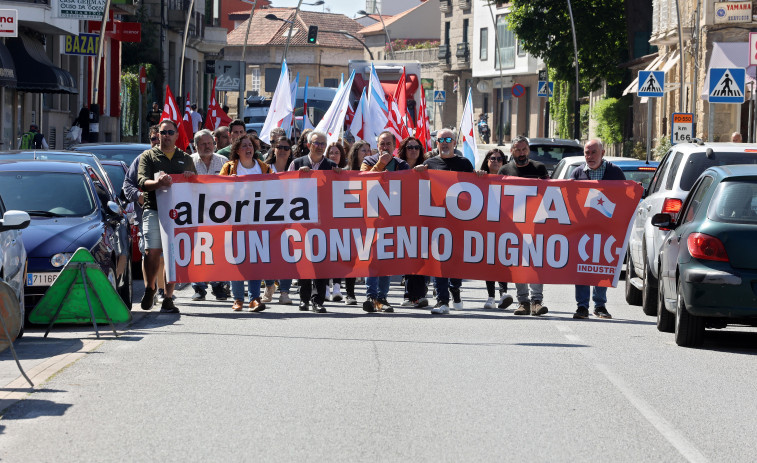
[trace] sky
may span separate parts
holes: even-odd
[[[314,0],[304,0],[301,8],[303,10],[314,11],[328,11],[323,9],[325,7],[329,9],[331,13],[341,13],[351,18],[355,17],[358,10],[365,8],[365,1],[361,0],[326,0],[324,5],[320,6],[308,6],[303,4],[306,3],[314,3]],[[296,7],[299,0],[271,0],[271,7]]]

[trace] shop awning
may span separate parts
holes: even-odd
[[[18,38],[6,38],[6,44],[14,63],[24,63],[18,66],[16,73],[17,80],[16,85],[16,90],[34,93],[78,93],[73,76],[67,71],[55,66],[48,57],[41,43],[21,34]]]
[[[13,60],[7,47],[0,41],[0,87],[15,87],[17,82],[15,66]]]
[[[705,100],[709,100],[709,69],[714,68],[746,68],[746,87],[749,88],[749,82],[756,82],[755,75],[755,66],[749,66],[749,42],[713,42],[713,48],[709,63],[705,80],[700,97]]]

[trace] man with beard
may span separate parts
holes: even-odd
[[[511,154],[511,161],[503,166],[498,173],[502,175],[529,178],[548,179],[549,177],[546,167],[543,163],[533,161],[529,159],[530,149],[528,141],[524,136],[518,136],[513,139],[510,150]],[[537,283],[530,284],[520,283],[516,283],[517,295],[519,305],[514,312],[514,315],[526,315],[530,314],[536,316],[546,314],[548,311],[547,307],[542,305],[543,297],[543,284]]]

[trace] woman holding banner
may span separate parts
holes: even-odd
[[[247,135],[243,135],[231,145],[229,161],[222,168],[220,175],[240,176],[272,173],[269,165],[255,158],[256,145],[254,141],[255,136]],[[249,312],[259,312],[265,310],[266,306],[261,300],[260,296],[261,280],[248,280],[248,289],[250,297],[249,308]],[[244,285],[244,281],[231,281],[232,295],[235,301],[231,310],[238,311],[242,311],[245,297]]]
[[[347,156],[347,164],[346,169],[356,171],[360,171],[360,167],[365,157],[372,155],[370,144],[365,141],[361,140],[354,143],[350,149]]]

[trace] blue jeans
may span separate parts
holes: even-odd
[[[459,289],[462,283],[462,279],[441,277],[434,277],[434,283],[437,294],[437,302],[444,303],[449,303],[450,297],[449,290],[450,288]]]
[[[279,282],[279,291],[283,293],[284,292],[288,293],[290,290],[292,282],[292,279],[288,279],[284,280],[278,280]],[[274,285],[275,281],[273,280],[265,280],[265,283],[267,287],[271,285]]]
[[[366,277],[366,284],[367,290],[366,294],[368,298],[386,298],[388,294],[390,283],[390,276],[382,276],[378,277]]]
[[[605,307],[607,300],[606,291],[607,293],[607,287],[594,287],[583,285],[575,285],[575,298],[578,305],[576,306],[589,308],[590,304],[589,300],[590,296],[591,288],[593,288],[593,295],[592,300],[594,301],[595,307]]]
[[[232,297],[236,300],[240,300],[244,302],[245,296],[244,281],[231,281]],[[250,299],[251,300],[255,299],[260,297],[261,280],[248,280],[248,288]]]

